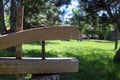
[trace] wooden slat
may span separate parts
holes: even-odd
[[[78,72],[78,60],[74,58],[48,58],[44,60],[41,60],[41,58],[23,58],[22,60],[14,59],[7,59],[9,58],[5,59],[1,58],[0,63],[0,74],[25,74],[29,73],[34,74],[47,74],[51,73],[49,74],[56,73],[67,73],[74,72]]]
[[[8,34],[0,36],[0,43],[1,47],[0,45],[0,50],[3,49],[7,48],[8,47],[14,46],[20,44],[28,42],[36,41],[51,40],[67,39],[73,39],[78,38],[78,29],[77,27],[73,27],[69,26],[71,27],[53,27],[37,28],[31,29],[17,32],[15,33]]]

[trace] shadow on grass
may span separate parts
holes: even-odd
[[[15,55],[15,53],[13,52],[9,52],[5,50],[1,50],[0,53],[0,57],[14,57]]]
[[[120,65],[114,63],[111,57],[109,57],[109,52],[108,55],[103,54],[107,52],[102,51],[104,52],[102,54],[100,53],[97,54],[93,52],[94,51],[98,49],[94,49],[90,51],[91,52],[92,52],[94,53],[90,53],[90,55],[88,55],[84,56],[84,51],[81,55],[80,53],[76,54],[75,54],[68,52],[67,52],[63,55],[69,57],[73,56],[76,57],[79,61],[79,72],[77,73],[67,74],[63,74],[61,80],[120,80]],[[96,51],[96,52],[100,52],[98,51],[100,50]]]
[[[104,40],[93,40],[93,42],[104,43],[114,43],[116,41]]]
[[[17,77],[14,75],[0,75],[0,80],[17,80]]]
[[[34,45],[42,45],[42,41],[35,41],[37,42],[33,42],[25,43],[26,44],[30,44],[31,46]],[[49,42],[51,41],[47,42],[49,41],[45,41],[45,45],[52,44],[60,44],[55,42]]]
[[[41,57],[41,53],[42,54],[40,51],[32,50],[28,51],[30,50],[26,51],[24,51],[23,54],[24,57]],[[57,57],[57,55],[53,55],[52,53],[46,52],[45,55],[47,57]]]

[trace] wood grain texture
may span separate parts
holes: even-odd
[[[17,14],[16,27],[16,31],[22,31],[23,29],[23,25],[24,11],[24,7],[22,6],[17,6]],[[21,59],[22,57],[22,44],[18,44],[17,46],[16,44],[16,59]]]
[[[74,58],[46,58],[45,60],[41,60],[41,58],[24,58],[21,60],[11,58],[10,60],[10,58],[4,59],[5,58],[0,58],[1,59],[0,62],[0,74],[25,74],[29,73],[34,74],[47,74],[51,73],[49,74],[56,73],[65,73],[78,72],[78,60]]]
[[[78,32],[79,34],[78,29],[77,27],[70,27],[72,26],[68,27],[63,26],[65,27],[57,27],[53,26],[55,27],[47,27],[37,28],[26,30],[21,31],[14,33],[4,35],[0,36],[0,43],[1,47],[0,45],[0,51],[1,49],[5,49],[5,48],[17,45],[28,42],[39,41],[48,40],[52,40],[67,39],[77,39],[78,37]]]

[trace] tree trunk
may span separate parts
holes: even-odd
[[[113,60],[115,61],[113,62],[120,63],[120,48],[119,48],[115,55]]]
[[[115,25],[116,34],[115,37],[116,37],[115,42],[115,48],[113,49],[117,49],[118,47],[118,39],[119,35],[118,37],[119,29],[120,22],[119,19],[113,15],[110,8],[106,6],[106,10],[107,12],[111,19],[112,17],[112,20],[115,20],[116,27]]]
[[[119,30],[116,26],[115,33],[115,49],[114,47],[115,50],[118,49],[118,45],[119,35]]]
[[[99,34],[99,39],[102,40],[104,39],[104,35],[102,34],[103,33]]]
[[[16,30],[16,0],[11,0],[11,4],[10,11],[11,12],[10,17],[10,32],[15,32]]]
[[[4,11],[3,0],[0,0],[0,34],[5,34],[6,33],[6,29],[4,19]]]
[[[7,32],[10,33],[16,32],[16,0],[11,0],[10,15],[10,30]],[[7,51],[11,52],[15,52],[15,46],[9,48],[7,48]]]
[[[104,40],[107,40],[107,36],[108,35],[104,34]]]

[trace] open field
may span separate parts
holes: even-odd
[[[91,40],[75,41],[77,40],[63,41],[59,40],[57,41],[46,41],[46,56],[49,57],[76,57],[79,61],[79,71],[78,73],[64,74],[61,75],[61,80],[120,80],[120,65],[116,64],[113,62],[113,58],[115,54],[116,51],[114,49],[114,42],[101,40]],[[41,43],[39,42],[35,42],[33,43],[27,43],[23,45],[23,56],[32,57],[37,57],[41,56]],[[16,77],[12,76],[14,75],[10,76],[0,75],[0,80],[16,80]],[[6,51],[1,51],[0,54],[0,56],[12,56],[16,54],[10,53],[6,53]],[[22,79],[23,80],[27,80],[30,75],[27,76]]]

